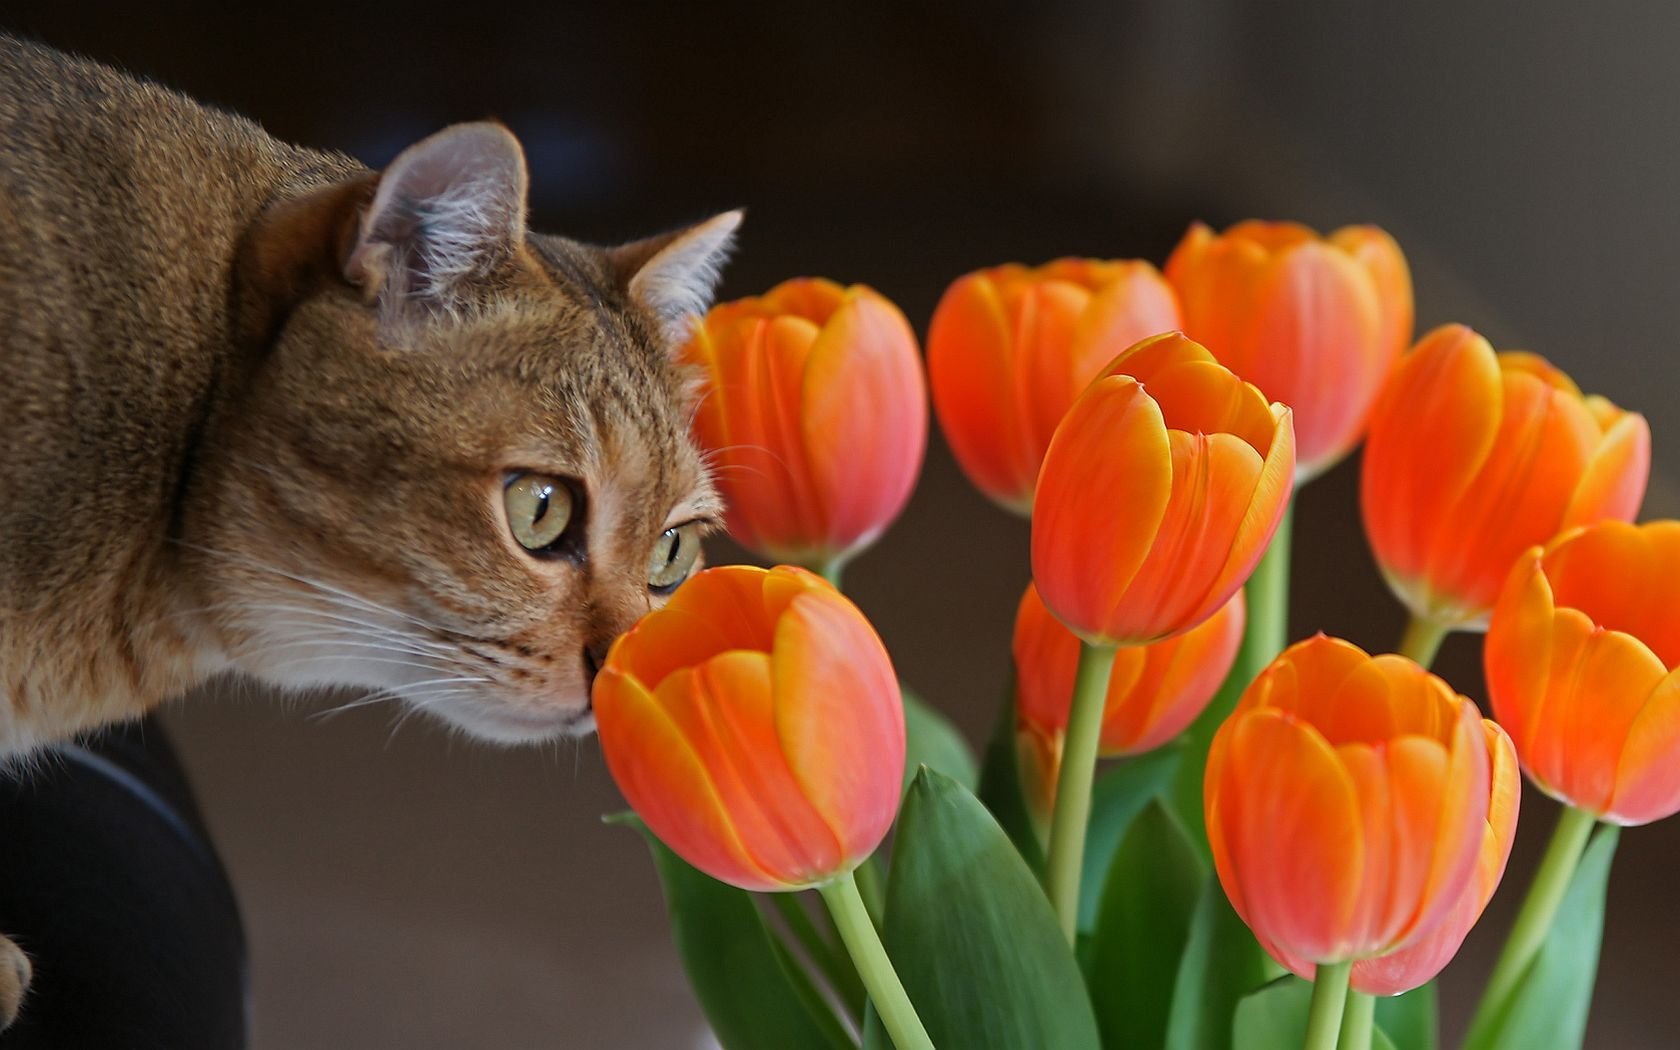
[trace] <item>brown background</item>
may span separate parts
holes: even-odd
[[[452,120],[497,115],[525,139],[533,168],[534,225],[600,241],[633,237],[742,203],[752,210],[724,295],[750,294],[795,273],[866,281],[896,300],[920,328],[947,280],[977,265],[1076,254],[1161,258],[1191,218],[1297,217],[1322,227],[1373,220],[1397,235],[1414,264],[1421,326],[1466,320],[1501,345],[1538,349],[1593,389],[1653,417],[1658,465],[1647,515],[1676,514],[1680,432],[1665,416],[1678,373],[1670,335],[1680,327],[1676,264],[1680,9],[1662,5],[1413,5],[1065,0],[1025,4],[583,4],[515,3],[166,8],[112,3],[0,4],[0,24],[141,72],[259,119],[279,136],[384,162],[407,142]],[[288,703],[230,688],[177,705],[168,715],[242,899],[253,947],[257,1048],[684,1047],[700,1045],[701,1024],[674,960],[651,867],[635,837],[597,822],[619,804],[593,740],[540,751],[493,752],[373,709],[311,719],[326,701]],[[977,736],[990,719],[1006,672],[1009,616],[1025,579],[1026,530],[969,491],[935,435],[924,480],[903,519],[848,577],[909,679]],[[1607,1049],[1680,1045],[1673,877],[1680,823],[1626,834],[1614,874],[1607,946],[1588,1044]],[[1357,529],[1356,464],[1346,464],[1300,498],[1294,635],[1325,628],[1373,648],[1393,645],[1400,613],[1379,582]],[[1444,981],[1448,1031],[1461,1027],[1553,812],[1530,792],[1508,885]],[[1439,668],[1463,691],[1481,692],[1475,641],[1451,638]]]

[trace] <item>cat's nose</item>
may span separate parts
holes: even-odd
[[[586,684],[592,686],[595,678],[605,661],[610,642],[597,641],[584,644],[582,655],[585,672]]]

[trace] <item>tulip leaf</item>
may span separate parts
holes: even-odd
[[[1041,875],[1045,866],[1044,848],[1036,830],[1021,788],[1015,739],[1016,715],[1014,694],[1012,688],[1000,710],[1000,715],[986,749],[977,794],[1006,833],[1034,875]]]
[[[1079,928],[1088,932],[1096,926],[1099,905],[1116,853],[1134,820],[1152,800],[1162,797],[1172,783],[1180,756],[1180,749],[1172,745],[1126,760],[1099,775],[1094,785],[1080,889]],[[1200,871],[1189,885],[1193,895],[1199,884]],[[1177,826],[1183,835],[1180,821]]]
[[[1082,975],[1039,882],[998,824],[973,795],[950,778],[925,769],[917,775],[901,811],[887,891],[883,941],[935,1046],[976,1050],[1015,1050],[1026,1047],[1098,1050],[1098,1030]]]
[[[1103,1045],[1108,1048],[1161,1047],[1165,1040],[1173,989],[1206,872],[1198,852],[1175,817],[1157,800],[1148,800],[1115,850],[1102,891],[1091,951],[1090,987],[1101,991],[1094,998]]]
[[[906,727],[906,763],[904,775],[904,789],[908,790],[918,768],[925,765],[954,779],[973,792],[979,781],[978,764],[970,747],[963,735],[948,718],[907,687],[901,685]]]
[[[1305,1038],[1313,987],[1311,983],[1291,974],[1277,979],[1238,1001],[1233,1017],[1231,1047],[1235,1050],[1273,1050],[1301,1046]]]
[[[857,1046],[813,985],[810,978],[766,924],[751,894],[720,882],[691,867],[656,838],[637,817],[626,813],[607,819],[639,829],[649,844],[665,893],[675,943],[693,992],[723,1050],[784,1050],[789,1047],[812,1047],[848,1050]]]
[[[1609,874],[1620,829],[1606,824],[1595,831],[1567,888],[1552,925],[1531,966],[1504,1008],[1478,1012],[1478,1021],[1464,1042],[1464,1050],[1575,1050],[1582,1045],[1592,997],[1600,951]]]
[[[1191,922],[1189,938],[1178,967],[1165,1045],[1168,1050],[1231,1050],[1232,1018],[1240,1000],[1277,977],[1281,969],[1267,957],[1243,922],[1232,909],[1215,875],[1206,876]]]
[[[1398,996],[1376,998],[1375,1014],[1377,1027],[1388,1036],[1397,1050],[1437,1050],[1439,1044],[1438,1025],[1438,999],[1436,983],[1432,981]]]

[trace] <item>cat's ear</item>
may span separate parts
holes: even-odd
[[[472,299],[474,283],[517,249],[524,238],[528,176],[521,145],[507,129],[491,121],[453,125],[404,150],[381,174],[373,198],[363,212],[344,265],[345,276],[380,304],[382,315],[400,317],[412,311],[447,315]]]
[[[680,345],[687,337],[691,319],[706,312],[724,264],[732,247],[734,235],[745,215],[737,208],[687,228],[610,249],[609,258],[632,298],[656,317],[669,344]]]

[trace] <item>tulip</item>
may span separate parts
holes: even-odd
[[[1086,385],[1120,352],[1145,337],[1181,327],[1175,294],[1160,273],[1147,262],[1062,259],[1033,269],[1013,264],[975,271],[954,281],[937,306],[928,332],[928,368],[936,413],[957,461],[973,484],[998,504],[1017,513],[1030,514],[1035,481],[1055,427]]]
[[[1206,349],[1175,332],[1138,342],[1115,360],[1078,400],[1056,430],[1042,468],[1034,502],[1031,548],[1034,579],[1042,602],[1083,641],[1098,646],[1143,645],[1192,629],[1225,605],[1253,571],[1284,514],[1295,462],[1290,409],[1268,404],[1259,390],[1220,365]]]
[[[799,568],[728,566],[701,571],[682,585],[663,608],[649,613],[611,646],[592,693],[599,734],[610,772],[647,827],[677,855],[714,878],[752,891],[815,889],[820,893],[895,1046],[911,1050],[932,1050],[932,1044],[881,944],[850,873],[877,848],[897,813],[907,742],[901,696],[888,654],[863,614],[829,583]]]
[[[1306,481],[1338,462],[1360,439],[1368,412],[1391,366],[1410,342],[1413,320],[1412,290],[1406,261],[1393,239],[1375,226],[1347,226],[1324,238],[1303,225],[1249,220],[1218,235],[1200,222],[1192,226],[1170,257],[1164,272],[1180,297],[1186,334],[1207,346],[1222,363],[1295,412],[1299,480]]]
[[[1208,704],[1230,670],[1244,631],[1244,601],[1240,590],[1208,620],[1188,632],[1147,646],[1119,649],[1108,679],[1098,749],[1102,757],[1118,757],[1148,752],[1175,738]],[[1013,640],[1013,653],[1016,667],[1018,732],[1033,738],[1032,754],[1058,757],[1068,722],[1080,641],[1049,613],[1030,583],[1019,605]],[[1056,763],[1041,760],[1038,764],[1054,769]]]
[[[860,284],[847,288],[823,279],[798,279],[781,283],[765,295],[718,305],[698,325],[683,354],[702,373],[702,396],[693,422],[696,439],[709,453],[727,504],[726,523],[734,539],[767,558],[817,567],[835,567],[876,540],[903,509],[919,472],[926,444],[927,396],[915,336],[902,314],[885,298]]]
[[[897,811],[905,757],[905,730],[900,691],[887,651],[857,608],[821,579],[800,569],[727,566],[702,571],[678,589],[666,606],[647,615],[612,645],[594,689],[594,709],[608,767],[633,809],[671,850],[714,878],[752,891],[809,888],[851,870],[878,847]]]
[[[1400,656],[1371,656],[1349,643],[1320,635],[1288,648],[1252,683],[1215,737],[1205,774],[1205,815],[1218,877],[1235,910],[1277,962],[1307,977],[1361,968],[1371,991],[1427,977],[1439,954],[1455,949],[1464,912],[1482,909],[1484,881],[1497,882],[1514,824],[1516,797],[1508,759],[1509,742],[1469,701],[1412,661]],[[1382,958],[1416,946],[1417,957]],[[1423,945],[1437,930],[1445,943]]]
[[[1513,563],[1527,547],[1545,543],[1563,530],[1605,519],[1630,520],[1638,511],[1649,473],[1650,433],[1644,417],[1620,410],[1601,397],[1584,397],[1566,375],[1531,353],[1495,353],[1485,339],[1466,327],[1451,324],[1430,332],[1396,370],[1373,411],[1363,466],[1361,502],[1369,543],[1389,585],[1420,622],[1447,628],[1481,628]]]
[[[1518,558],[1493,610],[1485,650],[1485,666],[1492,712],[1510,732],[1524,770],[1542,791],[1601,820],[1622,825],[1640,825],[1680,812],[1680,620],[1672,607],[1680,588],[1680,522],[1662,521],[1638,526],[1608,521],[1570,532],[1546,548],[1534,547]]]

